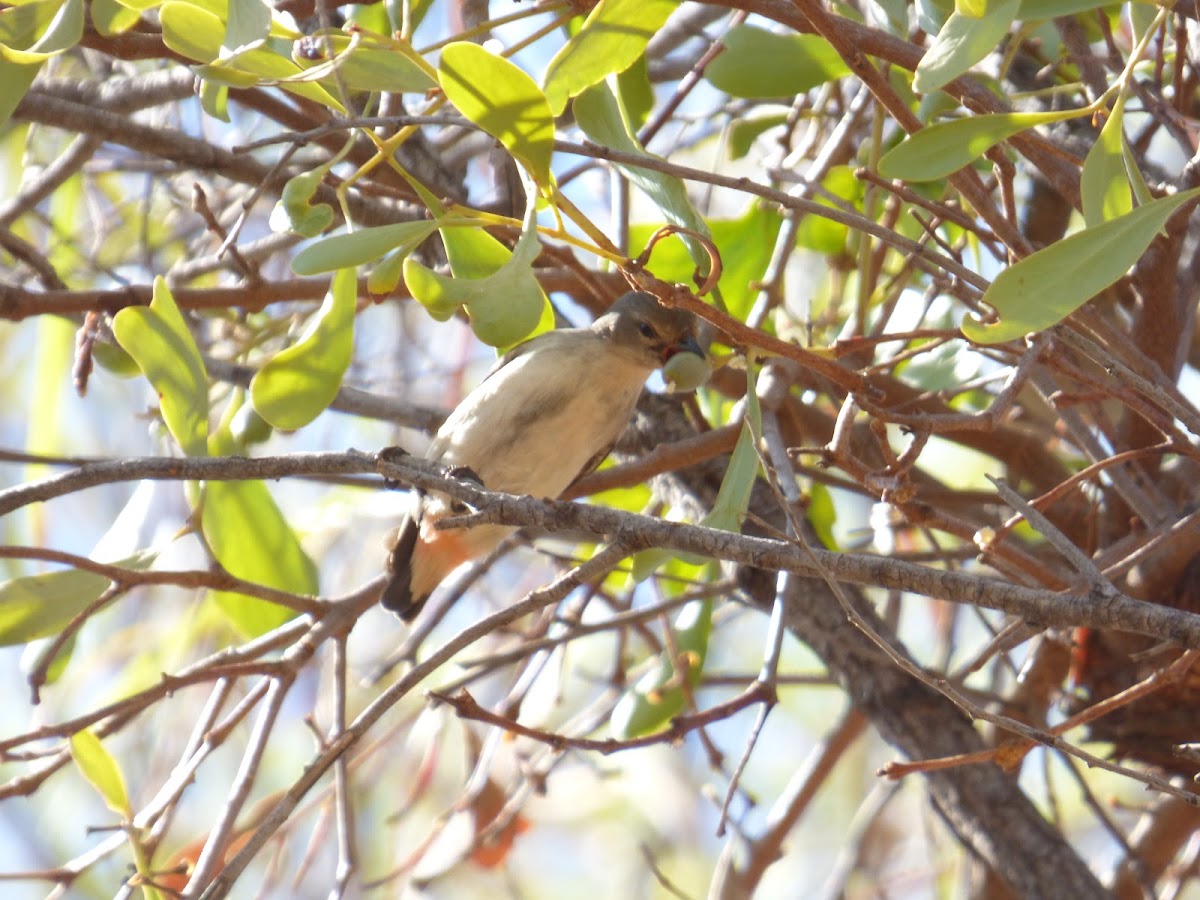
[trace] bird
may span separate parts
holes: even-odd
[[[464,474],[491,491],[556,499],[579,478],[598,467],[628,425],[647,378],[674,357],[687,353],[706,358],[701,343],[702,320],[688,311],[665,308],[648,292],[629,292],[616,301],[588,327],[551,330],[518,345],[500,358],[484,380],[461,401],[439,430],[424,456],[453,472]],[[515,528],[494,524],[439,530],[437,520],[466,510],[443,493],[412,490],[403,522],[388,536],[387,577],[380,604],[408,623],[417,617],[433,590],[459,565],[492,551]]]

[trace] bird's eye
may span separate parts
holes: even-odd
[[[649,324],[645,322],[641,322],[638,326],[640,334],[644,337],[652,340],[657,338],[657,334],[654,328]]]

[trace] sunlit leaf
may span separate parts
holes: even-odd
[[[415,53],[398,39],[385,38],[380,35],[360,33],[358,44],[351,49],[351,37],[339,29],[326,32],[318,31],[308,37],[309,45],[318,48],[323,55],[331,50],[336,55],[337,75],[350,91],[424,92],[438,85],[429,72],[415,61]],[[305,72],[324,63],[324,59],[311,59],[299,55],[293,47],[293,61]],[[326,82],[329,87],[337,84],[337,78],[330,76]]]
[[[1046,113],[1009,113],[975,116],[926,126],[908,137],[879,160],[879,172],[884,178],[912,181],[930,181],[943,178],[980,159],[986,151],[1000,142],[1034,126],[1049,124],[1086,115],[1087,111],[1072,110]]]
[[[1200,187],[1154,201],[1120,217],[1080,231],[1031,255],[1006,269],[995,279],[982,298],[1000,317],[998,322],[984,324],[973,318],[964,319],[961,328],[967,339],[984,344],[1004,342],[1054,325],[1115,282],[1139,259],[1155,236],[1177,210],[1200,196]]]
[[[298,275],[311,275],[366,264],[400,248],[410,252],[430,235],[439,226],[435,220],[421,220],[388,225],[364,228],[349,233],[329,236],[313,243],[298,252],[292,260],[292,270]]]
[[[1125,167],[1123,121],[1125,94],[1120,93],[1099,136],[1086,157],[1081,176],[1080,187],[1084,220],[1089,227],[1114,219],[1133,210],[1132,191]]]
[[[71,754],[80,773],[97,791],[111,809],[127,820],[131,817],[132,811],[124,778],[116,761],[90,729],[76,732],[70,739]]]
[[[90,9],[91,17],[98,33],[105,36],[111,36],[126,32],[140,20],[141,16],[139,11],[128,7],[114,0],[92,0]]]
[[[302,336],[295,344],[281,351],[265,364],[251,381],[250,390],[255,410],[272,426],[285,430],[295,430],[309,423],[325,410],[336,395],[352,356],[357,293],[356,269],[344,267],[334,275],[327,295]]]
[[[546,69],[545,91],[552,113],[556,116],[563,112],[569,100],[612,74],[627,70],[644,52],[648,41],[679,5],[677,0],[601,0],[592,9],[582,27],[555,55]]]
[[[717,88],[735,97],[750,98],[786,97],[805,92],[815,87],[848,74],[849,68],[825,38],[810,34],[779,34],[749,25],[739,25],[731,29],[723,38],[726,48],[705,68],[705,78]]]
[[[1020,6],[1020,0],[995,0],[987,4],[987,11],[983,16],[976,18],[956,11],[948,18],[926,51],[914,73],[913,89],[924,94],[937,90],[963,73],[997,49],[1013,22]]]
[[[179,445],[188,455],[203,455],[207,452],[208,416],[208,385],[207,374],[194,339],[163,277],[155,278],[152,301],[149,307],[127,307],[119,311],[113,319],[113,332],[119,343],[136,361],[158,394],[164,422]]]
[[[0,94],[0,129],[8,122],[17,106],[25,95],[36,77],[41,67],[42,63],[24,64],[14,63],[4,58],[0,58],[0,83],[6,87]]]
[[[546,98],[531,77],[515,65],[471,42],[454,42],[442,49],[439,67],[439,79],[446,95],[464,116],[501,142],[541,186],[550,184],[550,165],[554,140],[553,118]]]
[[[27,65],[37,64],[52,56],[74,47],[82,37],[85,23],[85,0],[34,0],[34,2],[19,5],[0,12],[0,57],[12,63]]]
[[[318,588],[316,567],[306,553],[266,487],[261,481],[227,482],[212,481],[205,484],[202,519],[203,533],[217,560],[232,574],[245,580],[305,595],[315,595]],[[246,637],[259,636],[293,618],[295,613],[288,608],[234,592],[213,592],[214,600],[236,629]]]
[[[77,615],[98,598],[111,584],[110,579],[102,575],[77,569],[63,570],[22,577],[0,583],[0,645],[21,644],[58,634]],[[151,565],[158,554],[147,550],[112,564],[125,568],[142,571]]]

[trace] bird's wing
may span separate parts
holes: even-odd
[[[617,441],[613,441],[590,458],[564,491],[565,494],[572,489],[575,484],[588,475],[595,471],[604,460],[610,454]]]

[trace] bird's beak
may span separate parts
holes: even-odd
[[[687,352],[692,353],[707,361],[707,355],[696,338],[692,335],[683,340],[666,348],[663,354],[663,361],[664,363],[679,353]]]

